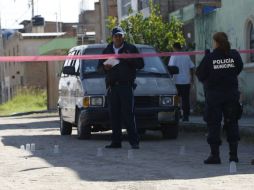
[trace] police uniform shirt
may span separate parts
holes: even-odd
[[[221,50],[217,48],[212,53],[205,55],[205,56],[198,67],[196,71],[196,74],[198,78],[201,82],[205,83],[207,89],[210,90],[217,90],[222,91],[234,89],[238,89],[238,81],[237,77],[242,70],[243,68],[243,63],[240,54],[235,50],[231,50],[227,53],[225,53]]]
[[[114,47],[116,46],[114,44],[113,47],[115,54],[118,54],[119,50],[123,48],[123,43],[122,46],[118,48]]]

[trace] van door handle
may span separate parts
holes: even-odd
[[[70,81],[68,81],[67,83],[68,87],[70,85]]]

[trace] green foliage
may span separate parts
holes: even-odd
[[[34,111],[46,110],[47,108],[47,97],[46,90],[44,90],[33,88],[24,88],[20,90],[19,89],[16,96],[11,100],[1,105],[0,106],[0,115],[9,115],[15,113],[25,112]]]
[[[170,23],[164,23],[159,10],[159,6],[152,4],[154,3],[150,0],[150,13],[151,11],[150,17],[144,18],[143,14],[139,12],[135,14],[131,11],[129,12],[129,16],[125,19],[121,21],[120,26],[125,30],[126,34],[125,38],[127,42],[138,44],[147,44],[151,45],[156,48],[157,51],[162,52],[172,51],[172,47],[173,43],[178,42],[184,45],[185,41],[183,36],[182,27],[183,26],[182,22],[175,18],[171,16]],[[107,27],[111,30],[117,25],[117,21],[115,17],[109,17],[108,22],[109,20]],[[112,39],[110,38],[112,37],[108,38],[108,42]]]
[[[110,16],[108,17],[107,28],[109,28],[111,31],[117,24],[117,18],[112,16]],[[112,39],[110,35],[107,39],[108,44]]]

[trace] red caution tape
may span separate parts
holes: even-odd
[[[172,52],[152,53],[132,54],[108,54],[90,55],[86,55],[66,56],[68,55],[62,56],[55,56],[51,55],[43,56],[0,56],[0,62],[38,62],[57,61],[63,61],[67,59],[70,60],[74,59],[89,60],[103,59],[116,58],[130,58],[149,57],[155,57],[153,56],[165,57],[175,55],[199,55],[204,54],[204,51],[193,51],[191,52]],[[243,53],[254,53],[254,52],[253,48],[252,50],[241,50],[238,52]]]

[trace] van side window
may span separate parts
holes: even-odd
[[[65,63],[64,63],[63,67],[70,66],[72,66],[73,62],[75,62],[75,60],[71,59],[66,59]],[[75,51],[70,51],[68,54],[68,56],[72,56],[75,55],[75,54],[77,50],[73,50]],[[66,77],[69,76],[62,73],[61,76],[62,77]]]
[[[75,62],[76,64],[77,59],[72,59],[71,62],[70,66],[75,66]],[[74,50],[73,54],[74,56],[79,54],[80,50]]]
[[[80,71],[80,59],[76,59],[74,64],[76,64],[72,66],[75,66],[75,71],[78,72]],[[75,55],[80,55],[80,50],[79,50],[75,52]]]

